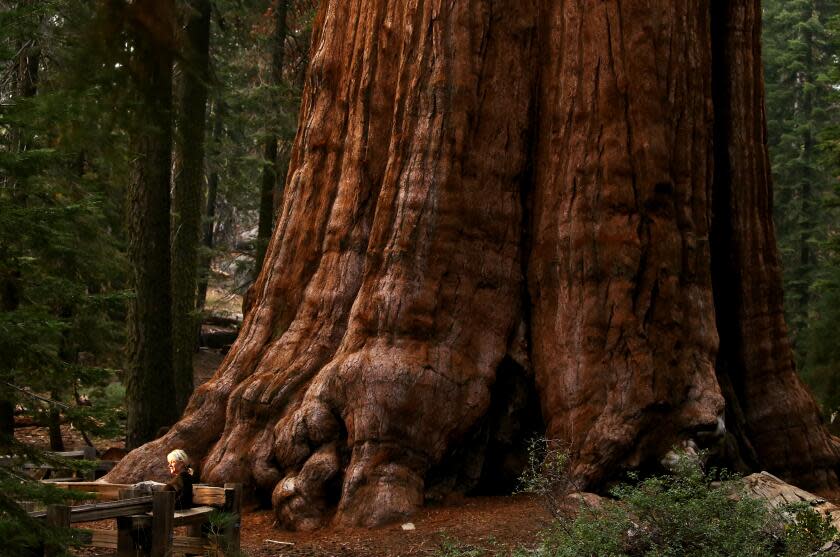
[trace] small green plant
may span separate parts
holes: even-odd
[[[435,554],[435,557],[484,557],[491,554],[487,550],[461,542],[444,534],[442,537],[439,547]]]
[[[810,554],[825,542],[834,539],[838,536],[838,531],[832,524],[828,516],[822,515],[805,502],[801,502],[783,506],[777,511],[781,517],[779,521],[786,557],[791,557]]]
[[[242,551],[227,547],[226,540],[224,535],[226,530],[230,527],[234,526],[240,519],[238,514],[221,511],[213,511],[208,517],[207,530],[208,537],[211,541],[213,548],[207,551],[206,557],[243,557],[246,555]]]
[[[541,438],[533,438],[528,442],[527,451],[528,457],[526,467],[519,479],[517,491],[521,493],[531,493],[539,496],[544,503],[547,509],[555,519],[565,516],[566,507],[563,503],[564,497],[569,493],[580,490],[572,478],[569,470],[570,460],[567,445],[558,440]]]

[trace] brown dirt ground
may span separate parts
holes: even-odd
[[[461,550],[464,557],[476,557],[480,555],[509,555],[515,548],[535,545],[540,530],[549,522],[550,515],[533,496],[517,495],[504,497],[461,497],[425,507],[410,519],[414,530],[404,530],[402,523],[375,528],[327,528],[313,532],[291,532],[277,528],[272,510],[247,509],[242,519],[241,544],[244,555],[252,557],[315,557],[325,556],[348,557],[416,557],[450,553],[456,548]],[[202,351],[196,356],[196,384],[206,381],[221,361],[222,356],[216,352]],[[27,427],[16,429],[16,436],[21,440],[43,447],[49,447],[45,428]],[[66,450],[79,449],[85,444],[79,432],[68,426],[61,426]],[[85,548],[74,553],[84,557],[112,557],[115,552],[96,548]],[[111,447],[123,447],[123,440],[92,438],[99,452]],[[100,528],[114,528],[113,521],[103,521],[94,526]]]
[[[256,557],[280,556],[289,557],[332,556],[390,557],[403,556],[429,556],[441,553],[447,546],[476,551],[473,555],[508,555],[517,547],[533,545],[537,539],[539,530],[548,522],[549,515],[532,496],[512,496],[508,497],[469,497],[437,506],[425,507],[410,519],[415,529],[404,531],[401,524],[368,529],[331,528],[309,533],[284,531],[273,527],[274,517],[270,510],[246,514],[242,530],[242,547],[247,554]],[[274,542],[285,542],[295,545],[282,545]]]
[[[269,510],[252,510],[244,512],[241,531],[241,551],[247,557],[419,557],[451,554],[453,549],[461,550],[461,557],[496,556],[508,556],[517,548],[534,546],[538,538],[539,530],[547,524],[549,516],[533,496],[516,495],[507,497],[470,497],[440,505],[423,508],[410,519],[415,530],[403,530],[401,523],[375,528],[327,528],[313,532],[290,532],[275,527],[273,513]],[[98,548],[83,548],[72,553],[80,557],[115,557],[115,551]],[[88,524],[89,527],[110,529],[116,527],[113,520]],[[185,534],[176,530],[176,536]]]

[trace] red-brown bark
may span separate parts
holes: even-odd
[[[134,480],[158,473],[166,450],[181,446],[200,460],[205,481],[242,481],[271,498],[279,518],[288,526],[311,529],[332,520],[346,524],[377,524],[410,514],[441,486],[464,488],[506,456],[490,453],[517,427],[509,416],[527,416],[527,382],[537,385],[547,435],[570,443],[574,477],[592,488],[627,468],[653,465],[674,445],[690,439],[706,444],[720,440],[725,422],[749,462],[825,487],[836,486],[836,456],[813,403],[796,378],[785,339],[766,174],[744,170],[744,161],[767,160],[761,135],[745,136],[739,126],[763,130],[762,107],[727,87],[761,88],[755,35],[728,21],[735,16],[700,2],[559,2],[510,0],[351,2],[324,1],[315,25],[310,72],[283,205],[240,337],[213,378],[196,391],[185,416],[168,435],[130,454],[108,479]],[[740,43],[750,47],[751,65],[739,64],[734,85],[714,81],[735,65],[723,63]],[[796,428],[782,434],[776,425],[791,411],[803,412]],[[786,456],[799,434],[814,442],[797,457]],[[740,115],[724,126],[718,120],[727,110]],[[455,463],[484,471],[456,474]],[[739,1],[732,8],[756,10],[755,2]],[[724,45],[713,29],[731,32]],[[804,464],[818,465],[816,474],[804,474]],[[742,230],[739,217],[758,226]]]
[[[709,193],[712,175],[712,126],[709,18],[704,2],[630,2],[580,3],[568,2],[557,5],[544,17],[543,44],[549,44],[542,66],[539,133],[534,200],[534,242],[528,273],[533,310],[532,331],[534,366],[550,436],[570,441],[577,450],[576,473],[588,483],[597,482],[620,466],[637,466],[665,451],[681,436],[692,436],[695,429],[715,429],[724,407],[714,368],[716,344],[708,238],[710,219]]]

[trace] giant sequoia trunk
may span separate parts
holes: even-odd
[[[166,451],[179,445],[199,459],[205,481],[242,481],[270,497],[283,524],[308,529],[332,520],[344,524],[375,524],[405,516],[441,487],[464,490],[497,469],[529,414],[527,384],[537,390],[545,435],[568,442],[573,458],[572,472],[584,487],[594,488],[628,468],[651,466],[674,445],[691,439],[706,445],[728,436],[732,460],[776,471],[809,488],[837,488],[837,453],[812,400],[797,379],[785,335],[764,139],[757,1],[706,2],[700,0],[637,2],[513,0],[351,2],[330,0],[321,5],[286,196],[241,335],[213,379],[197,390],[184,417],[167,436],[131,453],[109,478],[132,481],[159,471]]]

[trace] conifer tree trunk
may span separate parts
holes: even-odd
[[[275,205],[274,200],[277,181],[285,179],[285,175],[278,176],[278,136],[272,131],[265,140],[263,151],[264,163],[262,173],[261,191],[256,251],[256,261],[255,266],[257,274],[262,266],[274,222]],[[285,43],[287,31],[287,16],[289,0],[277,0],[274,9],[274,29],[271,40],[272,54],[269,86],[276,88],[281,85],[284,60]],[[275,111],[279,110],[279,103],[273,102],[269,109]],[[272,99],[277,99],[278,95],[276,91],[272,94]]]
[[[670,2],[509,0],[323,2],[315,25],[309,73],[284,203],[239,337],[212,380],[197,389],[184,417],[166,437],[131,453],[108,478],[127,481],[151,472],[169,448],[181,446],[202,462],[202,477],[210,482],[240,481],[270,496],[282,524],[306,530],[329,523],[371,525],[404,518],[435,491],[473,487],[459,469],[476,463],[482,477],[507,455],[498,452],[498,410],[522,406],[511,384],[532,385],[539,397],[545,435],[568,443],[578,487],[596,489],[629,468],[654,468],[674,445],[691,442],[715,448],[729,434],[744,453],[729,458],[780,473],[812,490],[837,488],[837,453],[813,402],[796,377],[785,336],[770,205],[755,0]]]
[[[131,148],[135,158],[128,190],[128,256],[132,271],[134,295],[129,306],[127,359],[125,375],[127,416],[126,445],[130,448],[136,447],[156,437],[160,428],[171,425],[177,418],[173,383],[170,259],[170,192],[172,133],[171,127],[173,50],[174,46],[174,10],[171,0],[139,0],[131,5],[127,14],[133,49],[132,73],[138,94],[132,127]]]
[[[11,312],[18,309],[20,302],[20,274],[18,269],[9,269],[4,266],[0,268],[0,312]],[[4,435],[10,438],[14,438],[14,418],[16,394],[11,386],[4,384],[0,384],[0,441]],[[4,374],[9,373],[8,362],[0,368]],[[6,251],[3,249],[0,254]]]
[[[708,12],[703,1],[663,2],[558,3],[542,18],[541,43],[547,47],[541,66],[539,129],[536,134],[536,170],[533,197],[533,243],[527,270],[532,313],[533,361],[549,437],[568,440],[576,450],[576,473],[588,486],[628,467],[640,467],[699,430],[714,430],[725,406],[715,378],[716,335],[709,258],[710,194],[712,173],[711,49]]]
[[[55,451],[64,451],[65,447],[60,426],[61,426],[61,412],[56,408],[51,408],[44,414],[46,414],[50,446],[50,450]]]
[[[209,72],[210,0],[193,0],[185,4],[186,24],[182,36],[183,61],[182,66],[183,81],[180,93],[178,112],[179,117],[177,140],[175,144],[175,175],[173,192],[172,247],[172,300],[173,364],[176,406],[179,416],[193,391],[193,355],[196,343],[196,295],[201,225],[204,166],[205,118]]]
[[[207,191],[204,216],[204,221],[202,227],[202,243],[203,253],[199,257],[199,274],[196,304],[196,312],[200,315],[205,307],[212,256],[212,250],[214,246],[214,232],[216,204],[219,182],[219,172],[217,167],[213,166],[210,170],[207,185]],[[217,146],[222,137],[223,125],[221,103],[217,100],[212,107],[213,123],[212,136],[213,144]],[[200,322],[197,323],[196,336],[200,331]]]

